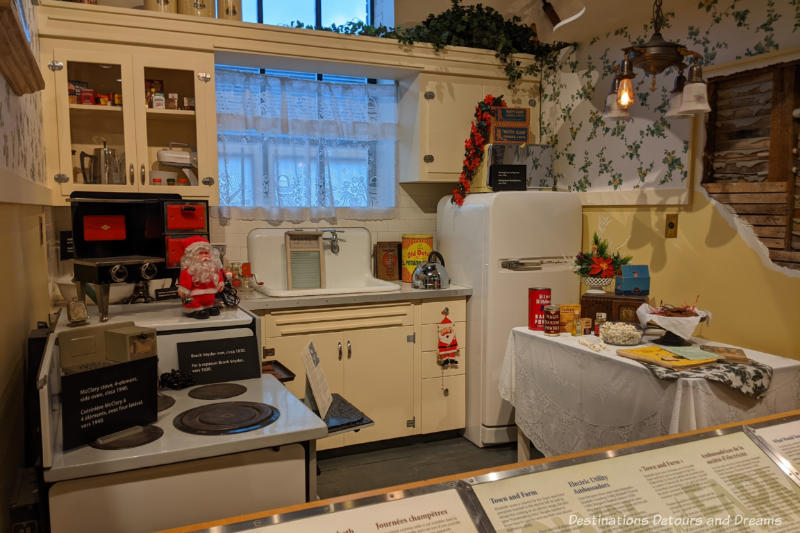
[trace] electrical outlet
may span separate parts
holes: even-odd
[[[672,213],[670,214],[666,214],[665,229],[665,238],[676,238],[678,230],[678,213]]]

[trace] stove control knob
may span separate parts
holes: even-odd
[[[113,266],[110,270],[110,276],[113,282],[123,282],[127,279],[128,275],[128,271],[127,267],[121,264],[118,264]]]
[[[140,269],[140,275],[143,280],[152,280],[158,274],[158,269],[156,265],[152,263],[144,263]]]

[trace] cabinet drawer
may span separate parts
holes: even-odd
[[[465,427],[465,375],[423,379],[421,390],[421,413],[420,430],[423,434],[462,428]]]
[[[434,323],[439,323],[445,316],[441,313],[445,307],[449,309],[449,317],[451,321],[456,322],[466,321],[466,300],[464,297],[455,299],[446,299],[427,301],[423,302],[421,308],[421,324]]]
[[[181,233],[185,233],[191,231],[195,231],[203,233],[207,232],[206,217],[206,207],[204,203],[200,202],[179,202],[165,202],[165,209],[166,213],[165,228],[167,232],[172,233],[176,232]]]
[[[409,303],[379,305],[337,307],[333,308],[318,308],[302,310],[278,311],[273,312],[266,316],[264,321],[266,337],[277,337],[290,335],[348,330],[356,329],[382,327],[405,326],[413,325],[412,305]]]

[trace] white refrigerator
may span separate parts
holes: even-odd
[[[466,437],[479,447],[513,441],[516,437],[512,406],[499,396],[498,380],[509,333],[512,327],[528,325],[528,288],[551,288],[551,303],[556,304],[579,303],[579,278],[572,270],[572,260],[580,249],[582,220],[580,199],[576,193],[544,191],[509,191],[493,193],[468,195],[462,206],[451,204],[449,196],[440,199],[437,210],[436,247],[444,256],[447,271],[454,284],[471,286],[473,293],[467,303],[466,376]]]

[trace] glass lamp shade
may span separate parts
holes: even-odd
[[[622,78],[619,83],[617,94],[616,102],[620,109],[627,110],[634,102],[634,96],[632,84],[632,80],[629,78]]]
[[[705,83],[701,82],[695,83],[688,83],[684,88],[682,95],[682,102],[678,112],[680,114],[697,114],[710,112],[710,108],[707,95],[707,87]]]
[[[603,120],[631,120],[632,117],[628,111],[620,108],[617,104],[617,93],[610,93],[607,97],[605,105],[605,110],[603,116]]]
[[[670,106],[665,116],[668,118],[688,118],[693,115],[690,113],[682,113],[680,109],[682,105],[683,97],[682,91],[681,91],[671,93],[670,100]]]

